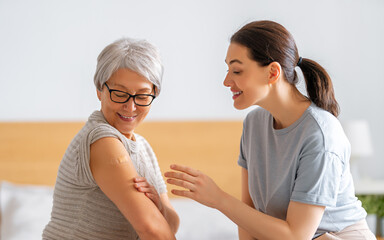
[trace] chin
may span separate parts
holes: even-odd
[[[234,103],[234,105],[235,109],[239,110],[243,110],[248,108],[249,106],[248,105],[238,104]]]
[[[134,132],[134,128],[133,127],[121,126],[117,126],[116,129],[121,133],[124,135],[128,134],[132,134]]]

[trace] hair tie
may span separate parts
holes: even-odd
[[[299,57],[299,59],[297,65],[297,66],[301,67],[300,66],[302,62],[302,57]]]

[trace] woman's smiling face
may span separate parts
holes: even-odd
[[[228,64],[228,72],[223,83],[226,87],[230,87],[231,92],[233,93],[234,107],[237,109],[245,109],[253,105],[262,103],[268,94],[268,74],[269,72],[268,67],[262,67],[255,61],[249,58],[249,50],[245,47],[236,43],[231,43],[228,49],[225,62]]]
[[[135,104],[132,97],[125,103],[116,103],[111,100],[110,93],[104,84],[102,91],[97,91],[98,98],[101,102],[101,110],[108,123],[114,127],[129,139],[133,138],[134,129],[144,120],[148,113],[151,106],[139,106]],[[131,70],[123,68],[125,69],[119,69],[111,75],[107,82],[109,88],[112,89],[126,92],[132,95],[139,94],[154,94],[153,90],[154,90],[153,84],[143,76]]]

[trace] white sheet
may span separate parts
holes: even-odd
[[[174,207],[180,218],[180,227],[176,235],[177,239],[182,240],[231,240],[238,239],[237,230],[237,226],[220,212],[218,210],[207,207],[196,202],[192,200],[186,199],[171,199],[171,202]]]
[[[43,229],[49,220],[52,206],[52,188],[43,186],[14,185],[6,182],[2,182],[0,195],[1,201],[0,205],[1,207],[1,240],[33,240],[37,239],[41,240],[41,234]]]
[[[41,240],[41,234],[43,229],[49,220],[52,204],[52,195],[53,191],[51,187],[41,186],[19,185],[13,184],[6,182],[2,182],[0,193],[0,209],[1,217],[0,240]],[[227,240],[231,240],[238,239],[236,225],[215,209],[209,208],[188,199],[171,199],[172,204],[179,215],[181,221],[179,230],[175,237],[180,240],[210,240],[214,239]]]

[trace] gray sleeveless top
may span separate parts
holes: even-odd
[[[107,123],[103,115],[100,111],[95,111],[89,118],[85,125],[74,138],[67,149],[59,167],[54,192],[51,219],[43,231],[43,239],[114,239],[140,239],[132,226],[126,219],[115,205],[100,189],[96,183],[92,175],[89,164],[90,160],[90,145],[99,139],[105,137],[113,137],[117,138],[122,142],[130,156],[138,174],[147,179],[149,183],[155,187],[159,194],[166,192],[166,186],[162,177],[155,154],[146,140],[139,135],[135,134],[136,141],[129,140],[116,129]]]

